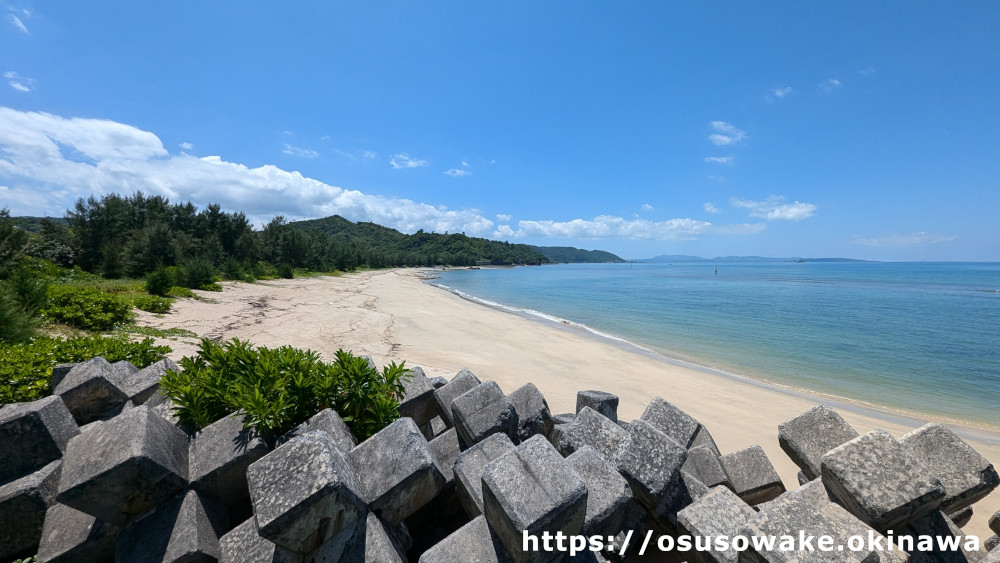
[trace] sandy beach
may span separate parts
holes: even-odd
[[[244,283],[224,283],[222,293],[198,292],[205,300],[179,299],[165,316],[142,313],[138,323],[163,328],[177,327],[192,331],[200,337],[246,339],[258,345],[275,346],[287,344],[318,351],[329,359],[339,347],[371,356],[379,366],[394,361],[422,367],[428,375],[450,377],[466,366],[481,379],[495,380],[507,393],[530,381],[542,391],[553,413],[573,412],[578,389],[601,389],[620,396],[619,417],[627,421],[639,416],[651,398],[658,395],[680,407],[707,426],[724,454],[757,443],[764,448],[788,489],[796,488],[798,469],[778,446],[777,425],[821,402],[832,405],[861,433],[880,427],[898,437],[928,421],[829,400],[803,391],[789,390],[670,361],[567,327],[541,322],[474,303],[423,282],[421,270],[387,270],[346,275]],[[1000,459],[1000,432],[949,425],[995,465]],[[975,514],[964,530],[985,540],[990,534],[986,520],[1000,508],[1000,493],[995,492],[974,506]],[[159,339],[174,349],[174,360],[196,351],[197,338]]]

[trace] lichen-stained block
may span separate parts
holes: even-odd
[[[755,506],[756,510],[760,512],[765,512],[776,508],[790,501],[801,499],[805,500],[814,506],[821,509],[831,502],[835,502],[835,499],[826,488],[821,479],[815,479],[793,490],[783,493],[774,499],[759,504]]]
[[[677,407],[659,397],[655,397],[648,405],[639,419],[648,423],[661,432],[669,436],[684,448],[690,447],[693,440],[701,425],[698,421]]]
[[[173,361],[165,358],[135,372],[122,376],[119,383],[122,389],[135,405],[143,404],[151,398],[159,388],[159,382],[167,370],[176,371],[181,370]]]
[[[501,434],[495,434],[463,452],[461,452],[454,463],[454,471],[456,487],[456,494],[460,503],[468,516],[473,518],[483,513],[482,475],[485,466],[491,461],[515,449],[515,446],[508,436]]]
[[[439,469],[427,442],[412,419],[401,417],[350,451],[349,458],[360,480],[364,494],[363,498],[377,515],[390,525],[396,525],[432,499],[440,492],[445,483],[445,477]]]
[[[404,394],[399,406],[399,416],[412,418],[419,427],[426,424],[437,415],[437,406],[434,396],[435,388],[420,367],[414,367],[409,370],[409,375],[403,380]]]
[[[613,422],[618,422],[617,411],[619,403],[619,397],[613,394],[597,390],[586,390],[577,392],[576,411],[578,413],[585,407],[589,407],[598,413],[604,415]]]
[[[918,459],[939,479],[945,490],[946,495],[939,508],[946,513],[956,512],[975,503],[995,489],[1000,482],[1000,477],[991,463],[948,428],[936,423],[929,423],[903,436],[899,441],[909,453]]]
[[[687,457],[687,451],[672,438],[641,419],[636,419],[630,426],[625,439],[621,442],[612,462],[629,483],[637,500],[650,510],[654,510],[665,498],[670,491],[672,482],[676,479]]]
[[[752,506],[774,499],[785,492],[785,487],[763,449],[758,444],[723,456],[721,460],[724,471],[729,478],[734,492],[746,502]]]
[[[251,518],[236,527],[219,539],[220,555],[219,559],[220,563],[302,563],[302,556],[279,546],[259,535],[255,519]]]
[[[679,511],[677,518],[679,526],[683,533],[692,536],[720,536],[733,537],[745,523],[757,513],[727,487],[719,486],[711,489],[706,495]],[[694,552],[695,561],[707,563],[736,563],[738,559],[738,551],[731,548],[726,551],[716,551]]]
[[[469,369],[463,368],[445,385],[435,390],[434,397],[437,404],[438,413],[449,428],[454,425],[452,417],[452,401],[468,391],[479,385],[481,382]]]
[[[192,487],[201,493],[218,501],[227,506],[248,498],[249,494],[246,477],[246,471],[250,464],[267,454],[269,449],[263,438],[253,429],[244,429],[244,421],[242,417],[227,416],[200,430],[191,440],[189,446],[189,479]]]
[[[119,530],[116,526],[95,517],[59,503],[54,503],[45,514],[45,521],[37,554],[39,563],[108,562],[115,560],[115,543]]]
[[[326,432],[334,439],[334,443],[346,454],[357,445],[356,438],[338,413],[332,409],[328,408],[317,413],[301,424],[289,431],[278,439],[278,445],[282,444],[295,437],[303,435],[309,432],[318,430]]]
[[[518,415],[513,405],[506,397],[498,385],[491,380],[477,386],[452,401],[452,420],[457,431],[460,444],[464,448],[470,447],[493,434],[500,433],[506,434],[513,440],[517,440]]]
[[[158,507],[155,511],[125,528],[118,537],[116,545],[116,561],[158,561],[169,562],[192,561],[215,561],[220,557],[219,535],[227,526],[222,507],[192,490],[187,492]]]
[[[802,471],[809,481],[820,477],[822,456],[827,452],[857,437],[858,433],[835,411],[824,405],[817,406],[779,425],[779,444],[789,457]]]
[[[484,513],[487,521],[496,532],[515,561],[553,561],[563,554],[557,552],[522,550],[522,533],[539,535],[545,532],[572,535],[578,534],[585,520],[588,493],[586,484],[550,444],[539,435],[523,443],[510,452],[488,463],[483,472]]]
[[[445,479],[446,485],[452,482],[454,478],[454,465],[461,452],[459,444],[456,430],[453,428],[447,430],[429,442],[429,447],[440,470]]]
[[[15,403],[8,404],[0,408],[0,483],[26,475],[62,457],[69,440],[79,434],[79,430],[71,414],[59,396],[51,396],[33,402]]]
[[[689,448],[687,458],[682,468],[710,488],[721,485],[732,488],[731,482],[722,465],[720,457],[708,447],[704,446]]]
[[[566,458],[566,462],[586,483],[588,491],[587,512],[581,533],[587,536],[614,536],[622,529],[626,512],[633,497],[631,489],[628,483],[609,462],[599,455],[596,450],[589,446],[581,449]]]
[[[877,530],[893,529],[937,509],[946,495],[944,487],[928,468],[885,431],[876,430],[852,440],[826,453],[822,461],[822,479],[824,484],[841,502],[852,513]]]
[[[8,482],[0,487],[0,561],[7,561],[16,557],[33,555],[39,544],[42,533],[45,514],[55,499],[62,461],[53,461],[39,470],[21,478]]]
[[[552,443],[562,456],[567,456],[586,446],[591,446],[602,456],[609,461],[613,459],[623,441],[627,439],[629,433],[606,417],[585,406],[576,417],[572,423],[559,425],[552,431]]]
[[[523,441],[537,434],[548,436],[551,431],[553,424],[550,410],[544,397],[534,384],[528,383],[509,394],[508,398],[515,408],[518,418],[518,428],[517,433],[518,441]]]
[[[76,436],[67,445],[57,501],[117,525],[121,525],[183,489],[187,485],[188,463],[188,439],[186,434],[145,406],[139,406]]]
[[[503,544],[493,529],[488,524],[485,517],[480,515],[448,536],[426,551],[420,556],[419,563],[447,563],[460,562],[495,563],[507,563],[512,561]]]
[[[97,357],[74,366],[66,375],[54,390],[54,394],[61,397],[79,425],[86,424],[102,418],[127,401],[129,396],[120,388],[119,372],[103,358]]]
[[[356,519],[365,517],[367,510],[363,500],[362,487],[350,462],[327,432],[313,431],[293,439],[251,464],[247,470],[247,479],[259,534],[274,543],[299,554],[308,553],[353,524]]]

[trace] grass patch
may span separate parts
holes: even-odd
[[[159,338],[175,339],[176,338],[196,338],[199,336],[194,332],[186,329],[174,327],[167,329],[163,329],[147,326],[142,326],[134,324],[121,325],[116,329],[116,333],[131,334],[135,334]]]

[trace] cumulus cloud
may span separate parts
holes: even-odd
[[[7,71],[3,75],[13,89],[23,92],[31,92],[34,88],[35,80],[32,78],[23,77],[13,71]]]
[[[476,210],[453,210],[405,199],[384,197],[338,187],[269,165],[253,168],[215,156],[169,155],[156,135],[128,125],[106,120],[61,117],[46,113],[24,112],[0,106],[0,197],[19,213],[41,215],[57,206],[68,209],[77,198],[113,192],[130,193],[137,190],[203,206],[215,202],[230,210],[242,210],[257,223],[266,222],[279,213],[289,217],[319,217],[338,214],[354,221],[371,221],[403,231],[465,232],[475,236],[490,236],[495,224]]]
[[[750,217],[762,218],[769,221],[778,220],[799,221],[812,216],[818,208],[813,204],[796,201],[792,203],[784,203],[784,196],[771,195],[765,201],[755,201],[738,198],[733,198],[730,203],[735,207],[748,209]]]
[[[317,157],[319,153],[313,150],[304,148],[296,147],[289,144],[285,143],[281,153],[306,158],[313,158]]]
[[[792,87],[788,86],[783,88],[777,88],[772,90],[773,95],[778,98],[783,98],[791,94],[793,91]]]
[[[706,202],[703,206],[705,211],[709,213],[716,214],[721,213],[721,210],[717,208],[714,204],[710,202]]]
[[[181,149],[189,151],[193,149],[194,147],[193,143],[187,142],[183,142],[178,145]]]
[[[508,222],[512,219],[512,215],[508,214],[496,214],[495,218],[496,217],[498,221],[504,222]]]
[[[957,237],[953,235],[936,234],[921,231],[919,232],[904,234],[895,234],[873,237],[865,237],[855,236],[851,243],[868,246],[896,247],[917,246],[938,244],[955,240]]]
[[[645,212],[650,212],[654,210],[653,206],[647,203],[643,203],[641,207],[641,210]]]
[[[9,14],[9,20],[11,24],[25,34],[30,34],[28,29],[21,19],[17,15],[13,14]]]
[[[525,220],[519,221],[516,231],[503,224],[494,235],[510,238],[533,237],[569,238],[622,238],[652,240],[691,240],[712,230],[712,223],[686,218],[681,218],[658,222],[641,219],[627,219],[617,216],[601,215],[591,220],[577,219],[562,222],[547,220],[543,221]]]
[[[401,169],[423,167],[428,165],[426,160],[415,159],[404,153],[400,153],[391,156],[389,162],[393,169]]]
[[[710,124],[713,133],[709,135],[709,139],[714,145],[721,146],[733,145],[738,143],[745,138],[746,133],[729,123],[722,121],[712,121]]]
[[[725,156],[721,157],[717,156],[713,156],[711,157],[705,157],[704,160],[705,162],[722,164],[732,164],[734,156]]]
[[[470,175],[471,171],[464,169],[457,168],[453,168],[442,172],[445,174],[454,178],[466,176]]]

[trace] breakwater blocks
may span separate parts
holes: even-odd
[[[159,376],[175,365],[166,360],[143,370],[97,358],[77,364],[58,366],[53,397],[0,407],[0,562],[37,554],[39,562],[64,561],[383,562],[622,560],[623,542],[632,534],[627,554],[634,554],[648,531],[656,541],[664,535],[829,535],[845,545],[850,536],[927,535],[963,537],[961,527],[975,516],[972,506],[1000,484],[994,466],[945,426],[930,423],[897,439],[882,430],[860,435],[832,409],[820,405],[778,426],[777,442],[800,469],[799,484],[788,491],[759,444],[722,454],[706,427],[675,404],[654,396],[638,420],[618,421],[618,397],[605,391],[580,390],[575,413],[552,415],[542,394],[530,383],[506,395],[495,382],[482,381],[466,368],[449,381],[416,372],[406,384],[399,419],[360,444],[337,413],[327,408],[281,437],[260,437],[237,416],[226,417],[192,434],[173,417],[173,404],[158,391]],[[846,552],[831,554],[830,561],[1000,561],[1000,536],[984,541],[989,554],[963,552],[964,541],[954,553]],[[570,556],[524,541],[525,535],[585,534],[615,547]],[[816,554],[755,550],[688,553],[696,561],[806,561]],[[1000,534],[1000,512],[988,519],[992,530]]]

